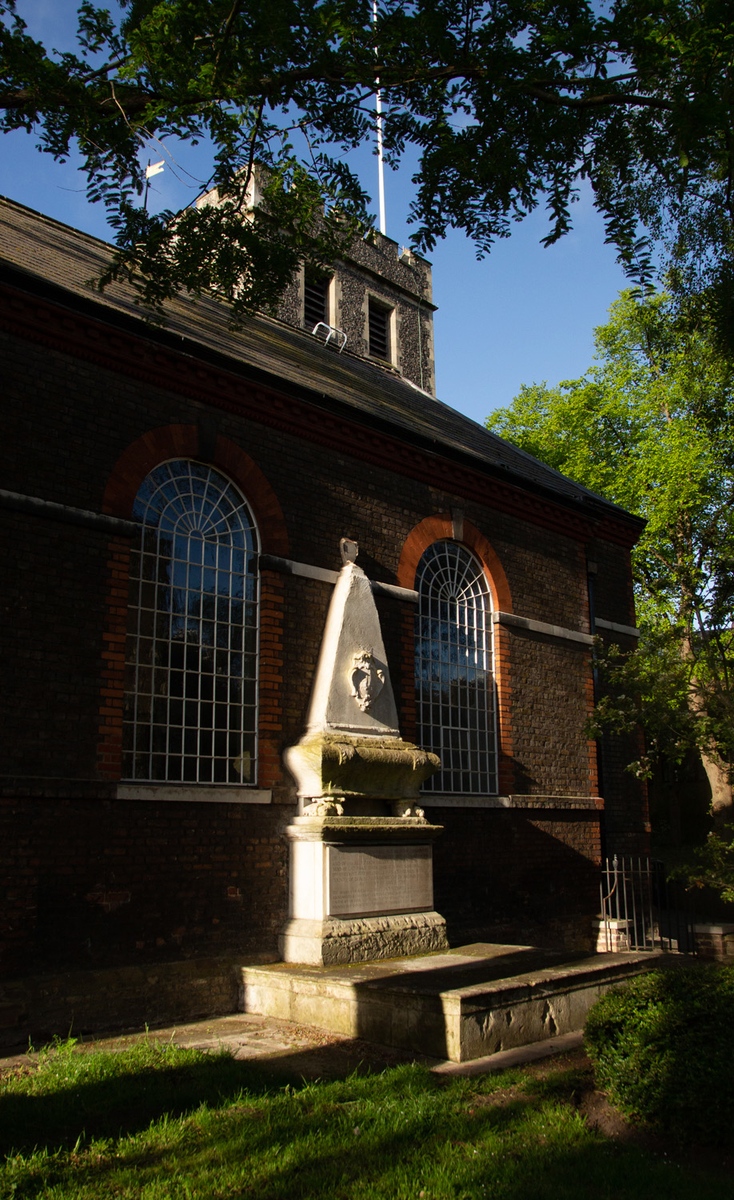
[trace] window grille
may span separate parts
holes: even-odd
[[[370,297],[368,312],[369,355],[388,361],[390,360],[390,346],[389,331],[390,311],[375,302]]]
[[[449,540],[432,543],[420,560],[416,580],[419,602],[416,620],[415,660],[419,742],[422,748],[439,754],[443,767],[423,785],[426,791],[449,794],[482,795],[497,793],[495,712],[492,660],[491,594],[480,562],[463,545]]]
[[[160,465],[145,479],[135,500],[134,515],[141,523],[141,540],[131,556],[123,736],[123,778],[134,780],[243,785],[256,782],[258,623],[257,529],[245,500],[231,482],[211,468],[190,460],[175,460]]]
[[[328,295],[330,283],[330,277],[306,272],[304,278],[304,327],[311,331],[321,322],[329,324],[329,316]]]

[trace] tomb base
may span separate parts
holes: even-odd
[[[445,920],[437,911],[417,914],[394,914],[378,917],[348,919],[338,918],[327,918],[322,921],[311,921],[295,918],[288,921],[280,937],[280,951],[284,962],[312,965],[334,966],[424,954],[448,949]]]
[[[279,940],[284,962],[331,965],[426,953],[448,948],[445,919],[433,910],[433,842],[443,829],[419,818],[311,817],[297,817],[287,831],[290,842],[290,881],[289,918]]]

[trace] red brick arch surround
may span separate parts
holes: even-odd
[[[425,518],[408,535],[398,564],[397,581],[400,586],[414,589],[417,566],[426,549],[437,540],[458,540],[474,553],[483,566],[492,597],[494,611],[512,612],[512,599],[507,577],[497,554],[487,539],[470,521],[462,520],[462,539],[455,539],[453,520],[450,515],[441,514]],[[513,792],[511,685],[510,646],[505,625],[495,624],[494,629],[494,670],[497,695],[498,769],[498,786],[500,794]],[[417,733],[414,681],[414,624],[412,615],[406,614],[403,630],[403,721],[407,736],[415,740]]]
[[[103,512],[130,519],[137,493],[143,481],[154,468],[163,462],[176,458],[193,458],[217,468],[240,488],[252,510],[260,533],[263,552],[281,555],[288,554],[288,538],[283,513],[277,498],[259,467],[239,446],[221,435],[216,438],[213,456],[205,459],[200,455],[198,428],[192,425],[173,425],[155,429],[141,436],[124,451],[113,468],[104,496]]]
[[[405,542],[399,563],[397,575],[399,585],[411,589],[415,587],[415,575],[419,561],[427,548],[437,540],[455,540],[453,519],[446,515],[434,515],[423,520],[411,532]],[[494,609],[512,613],[512,604],[509,586],[504,570],[496,553],[489,542],[471,522],[463,520],[461,543],[473,551],[482,564],[490,587]]]
[[[240,447],[225,437],[217,436],[211,455],[205,458],[200,452],[198,427],[192,425],[174,425],[153,429],[136,440],[121,455],[111,473],[104,495],[103,512],[130,520],[135,498],[144,479],[157,465],[175,458],[192,458],[217,468],[243,492],[257,524],[263,552],[287,556],[290,543],[280,503],[259,467]],[[103,656],[98,769],[100,777],[113,782],[121,778],[124,667],[127,620],[130,542],[121,536],[110,541],[108,608]],[[261,594],[259,742],[259,786],[269,788],[282,782],[278,736],[282,728],[281,681],[283,660],[283,580],[277,572],[261,570]]]

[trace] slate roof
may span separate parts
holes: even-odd
[[[516,485],[528,487],[589,515],[608,515],[642,529],[644,522],[549,467],[392,372],[347,351],[340,355],[307,333],[270,318],[257,316],[247,319],[243,328],[234,331],[229,327],[227,306],[212,299],[177,299],[167,304],[163,329],[147,324],[130,288],[116,283],[100,294],[88,285],[108,262],[110,245],[0,196],[0,274],[33,291],[55,291],[62,302],[92,311],[98,319],[136,323],[142,336],[170,343],[185,351],[228,359],[228,368],[271,384],[305,396],[318,405],[349,410],[352,416],[364,423],[376,423],[402,440],[426,447]]]

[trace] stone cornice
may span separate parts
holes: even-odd
[[[637,529],[600,510],[592,514],[579,513],[551,498],[473,467],[469,456],[458,458],[408,442],[371,424],[356,411],[347,416],[333,409],[336,404],[325,396],[294,395],[288,382],[280,388],[248,378],[234,366],[224,367],[199,355],[200,345],[169,332],[134,328],[135,317],[104,309],[108,321],[5,284],[0,287],[0,323],[16,335],[167,391],[174,392],[242,416],[273,429],[417,479],[438,490],[461,496],[585,543],[594,535],[630,548],[638,538]]]
[[[500,611],[496,611],[491,615],[494,623],[515,627],[528,632],[540,634],[559,640],[564,640],[588,647],[594,646],[594,637],[588,633],[569,629],[533,619],[525,618],[519,615]]]

